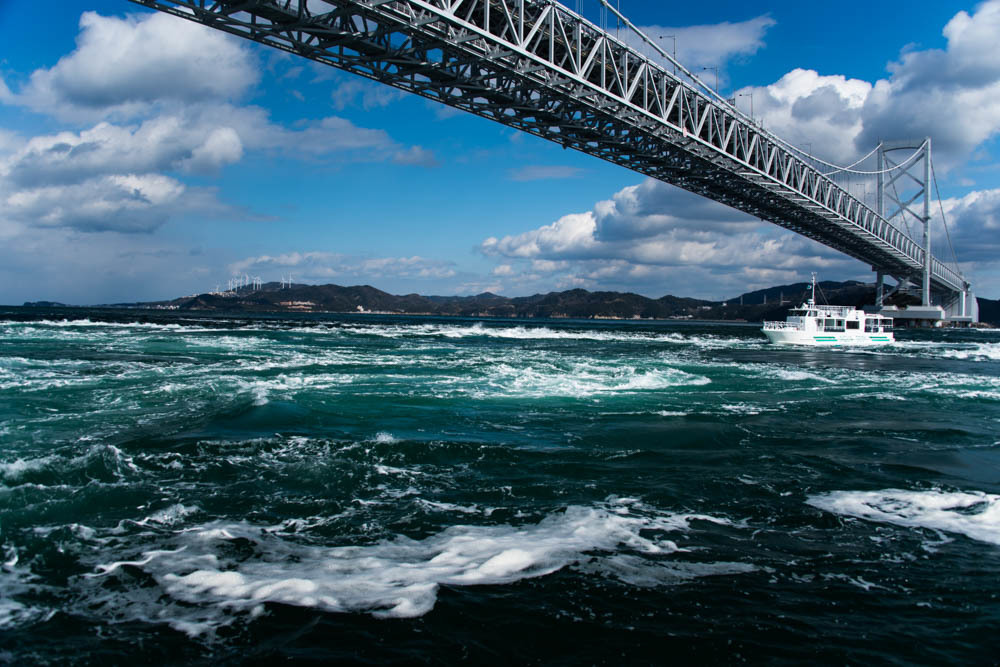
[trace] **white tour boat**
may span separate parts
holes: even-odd
[[[823,346],[842,346],[885,345],[894,343],[893,318],[867,313],[849,306],[816,305],[815,300],[815,275],[813,275],[812,296],[807,302],[789,312],[785,322],[765,322],[762,331],[771,343]]]

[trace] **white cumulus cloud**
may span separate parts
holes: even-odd
[[[28,187],[43,184],[47,185],[77,182],[100,174],[146,172],[170,169],[213,169],[238,161],[242,155],[242,144],[239,136],[230,126],[215,127],[196,124],[177,116],[159,116],[135,126],[120,126],[102,122],[89,129],[78,132],[67,131],[33,137],[18,151],[3,161],[5,175],[13,185]]]
[[[597,202],[590,211],[565,215],[553,223],[520,234],[487,238],[479,248],[486,255],[515,260],[530,260],[526,275],[562,270],[573,277],[573,285],[594,285],[607,278],[623,281],[662,273],[664,268],[692,266],[711,267],[723,271],[742,271],[746,269],[797,271],[813,268],[843,266],[853,262],[818,244],[785,232],[717,203],[708,201],[652,179],[648,179],[641,184],[624,188],[608,200]]]
[[[702,76],[701,67],[720,67],[720,77],[724,80],[726,64],[734,60],[753,55],[765,46],[764,40],[767,30],[776,24],[775,20],[765,14],[746,21],[677,27],[673,26],[654,25],[640,26],[640,30],[651,39],[657,39],[660,47],[669,54],[674,48],[674,40],[659,39],[661,35],[675,36],[677,57],[682,64],[698,76]],[[630,45],[644,53],[659,60],[651,48],[630,31],[622,36]],[[714,73],[703,80],[710,85],[714,85]]]
[[[19,191],[5,197],[5,207],[10,218],[42,227],[65,227],[83,231],[149,232],[161,226],[177,207],[191,207],[196,203],[190,199],[182,200],[186,190],[184,185],[167,176],[126,174],[102,176],[67,186],[45,186]]]
[[[976,148],[1000,133],[1000,49],[995,48],[1000,29],[1000,0],[990,0],[979,5],[973,13],[958,12],[942,30],[948,44],[945,49],[905,50],[897,62],[890,63],[888,77],[871,83],[836,75],[822,75],[810,70],[794,69],[772,85],[742,88],[736,92],[739,108],[749,112],[749,95],[753,96],[754,115],[782,138],[828,160],[843,162],[871,151],[880,140],[911,139],[931,136],[938,165],[948,168],[967,160]]]
[[[871,83],[838,75],[823,76],[812,70],[795,69],[771,85],[764,87],[749,87],[737,91],[737,104],[745,112],[749,111],[751,95],[754,115],[769,129],[785,140],[825,159],[847,163],[857,156],[856,140],[864,130],[864,108],[873,87]]]
[[[897,136],[933,136],[935,150],[954,160],[965,158],[975,147],[994,136],[1000,131],[1000,51],[997,47],[997,39],[1000,34],[1000,1],[990,0],[979,5],[974,13],[958,12],[942,30],[948,44],[945,50],[904,51],[899,61],[890,65],[891,76],[887,80],[879,81],[866,102],[864,131],[858,138],[859,145],[871,143],[880,137]]]
[[[94,12],[83,12],[76,49],[50,68],[36,70],[25,87],[12,97],[16,102],[58,117],[74,119],[104,117],[111,113],[134,115],[159,102],[200,103],[206,100],[233,100],[242,96],[259,81],[255,61],[240,40],[213,29],[160,13],[122,18],[102,16]]]

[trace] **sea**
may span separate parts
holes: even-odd
[[[997,664],[1000,646],[1000,330],[900,330],[895,346],[864,349],[804,349],[769,346],[756,325],[696,322],[476,319],[327,314],[233,315],[164,311],[4,307],[0,320],[0,662],[19,664],[494,664],[597,665],[694,663]]]

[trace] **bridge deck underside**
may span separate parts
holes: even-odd
[[[252,0],[237,2],[192,0],[132,0],[400,88],[590,154],[720,202],[813,239],[901,279],[921,274],[924,251],[909,237],[817,171],[736,110],[709,97],[558,4],[543,0]],[[968,287],[963,278],[934,258],[931,283],[937,291],[958,292]]]

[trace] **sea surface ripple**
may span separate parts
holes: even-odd
[[[0,662],[65,664],[300,660],[349,662],[661,664],[668,661],[889,663],[996,662],[1000,642],[1000,330],[900,331],[898,346],[869,349],[786,349],[769,346],[755,326],[702,323],[487,320],[352,315],[226,316],[169,312],[0,308]]]

